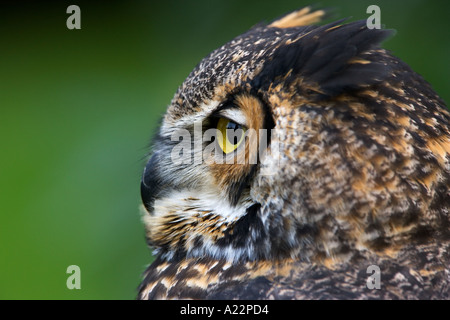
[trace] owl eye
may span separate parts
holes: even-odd
[[[245,131],[245,127],[230,120],[225,118],[220,118],[217,124],[217,129],[221,132],[222,138],[219,137],[217,140],[220,147],[225,154],[228,154],[232,152],[237,149],[244,139]]]

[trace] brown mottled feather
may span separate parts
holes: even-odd
[[[141,187],[149,245],[156,249],[156,259],[145,273],[139,292],[141,299],[450,299],[450,115],[444,103],[425,80],[404,63],[379,46],[389,34],[388,30],[368,30],[363,21],[344,24],[334,23],[323,26],[309,26],[325,14],[306,8],[283,17],[267,26],[257,26],[213,52],[196,67],[178,90],[165,116],[143,176]],[[245,118],[249,128],[270,130],[270,143],[256,164],[211,164],[209,156],[201,163],[189,162],[175,164],[170,157],[176,142],[170,137],[181,129],[194,134],[196,123],[201,123],[205,129],[213,128],[220,111],[231,106]],[[377,265],[381,272],[381,289],[367,289],[369,265]],[[192,144],[203,148],[191,150],[189,156],[195,159],[207,143],[196,139]]]

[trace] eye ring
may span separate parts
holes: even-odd
[[[219,118],[217,125],[217,129],[221,135],[217,139],[219,146],[224,153],[225,154],[229,154],[237,149],[244,139],[246,128],[243,126],[233,121],[226,118]]]

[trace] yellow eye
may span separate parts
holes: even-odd
[[[217,128],[221,134],[221,138],[219,134],[217,140],[219,145],[222,150],[226,154],[230,153],[237,149],[237,147],[241,144],[244,139],[245,131],[244,127],[232,121],[225,118],[220,118],[217,125]]]

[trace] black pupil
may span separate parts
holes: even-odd
[[[234,122],[230,121],[229,121],[226,128],[227,130],[227,137],[228,141],[234,145],[236,145],[241,139],[243,133],[242,126]]]

